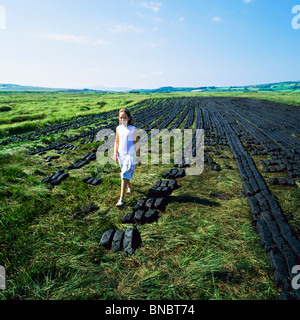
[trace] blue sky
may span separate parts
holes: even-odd
[[[156,88],[162,86],[223,86],[257,84],[284,81],[300,80],[300,29],[296,30],[292,26],[292,8],[300,2],[295,0],[159,0],[150,1],[128,0],[71,0],[0,0],[0,9],[5,10],[5,28],[0,26],[0,83],[9,83],[40,86],[68,88],[83,88],[95,86],[142,88]]]

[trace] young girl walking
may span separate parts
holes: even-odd
[[[120,123],[116,130],[116,138],[114,148],[114,152],[113,159],[116,163],[118,161],[121,168],[121,193],[120,198],[116,206],[119,207],[123,206],[125,202],[124,198],[126,187],[129,194],[132,190],[132,187],[129,181],[132,179],[135,168],[135,165],[141,165],[140,154],[140,148],[139,143],[137,138],[137,134],[136,127],[132,125],[133,120],[129,110],[127,108],[123,108],[119,110],[119,114],[118,118]],[[135,153],[137,153],[138,160],[136,164]]]

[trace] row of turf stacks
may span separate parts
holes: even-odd
[[[159,217],[159,211],[164,212],[168,202],[168,196],[175,190],[179,188],[176,178],[170,180],[162,180],[156,181],[150,189],[146,198],[140,198],[130,212],[127,212],[122,219],[122,224],[134,224],[134,228],[127,227],[126,231],[116,230],[108,230],[103,233],[99,245],[107,249],[110,249],[115,252],[124,251],[125,256],[134,254],[134,251],[140,246],[142,239],[136,225],[142,225],[146,223],[151,223],[157,221]],[[175,177],[178,173],[179,175],[175,178],[184,177],[186,172],[182,169],[169,169],[163,175],[163,177],[169,176],[172,172]]]
[[[49,183],[53,186],[58,185],[64,180],[70,176],[70,174],[64,170],[59,170],[55,172],[50,174],[51,175],[39,181],[40,182]],[[76,160],[74,164],[70,164],[66,169],[67,170],[78,169],[88,164],[92,161],[96,160],[96,150],[91,151],[93,152],[88,153],[81,158]],[[99,178],[95,177],[83,177],[82,181],[95,186],[99,184],[103,181]],[[46,159],[45,162],[51,161],[58,158],[58,156],[47,156],[43,159]],[[42,154],[46,153],[43,150],[41,154]],[[36,154],[35,152],[31,154]]]
[[[39,181],[40,183],[43,182],[51,184],[53,186],[61,184],[62,181],[69,177],[69,173],[67,173],[63,170],[59,170],[53,173],[49,176]]]
[[[135,223],[139,224],[150,223],[158,219],[158,211],[164,212],[166,208],[168,201],[168,197],[175,189],[179,188],[176,179],[170,180],[162,180],[156,181],[153,186],[149,190],[147,198],[142,198],[137,201],[136,205],[132,208],[132,212],[126,213],[122,221],[124,223]]]
[[[271,193],[267,185],[256,166],[252,158],[243,145],[242,140],[247,141],[257,145],[264,144],[264,149],[269,153],[276,154],[276,156],[284,161],[291,159],[296,162],[299,161],[299,153],[294,148],[291,155],[286,148],[282,150],[270,139],[268,139],[269,131],[263,133],[259,129],[257,133],[253,128],[250,136],[249,131],[243,131],[242,126],[249,127],[250,125],[237,113],[233,113],[235,120],[227,112],[228,108],[218,105],[210,104],[210,108],[215,114],[214,121],[222,123],[222,127],[214,126],[220,130],[219,134],[226,137],[236,160],[239,172],[243,181],[243,186],[248,198],[247,200],[253,217],[253,224],[256,228],[260,237],[260,241],[268,256],[274,273],[274,279],[276,286],[281,288],[281,299],[300,299],[300,293],[292,287],[290,279],[293,278],[292,270],[295,265],[299,264],[300,254],[300,243],[297,235],[291,228],[279,204]],[[291,139],[290,144],[298,149],[297,142]],[[259,134],[260,140],[255,140]]]
[[[139,231],[135,228],[127,227],[125,231],[119,230],[113,230],[115,229],[105,231],[102,236],[99,245],[105,248],[114,252],[118,252],[123,250],[125,255],[132,255],[137,248],[141,245],[141,239]]]

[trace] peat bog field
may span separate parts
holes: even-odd
[[[90,114],[48,122],[41,128],[38,122],[46,119],[51,109],[34,118],[34,127],[18,125],[24,132],[13,132],[8,125],[13,118],[9,116],[9,103],[1,103],[2,123],[6,125],[0,144],[0,264],[6,269],[6,290],[0,290],[0,299],[192,299],[197,300],[300,299],[296,268],[300,263],[300,200],[299,196],[300,172],[300,123],[299,107],[272,101],[226,96],[175,95],[123,96],[114,102],[113,97],[81,103],[85,96],[72,97],[73,104],[68,105],[66,94],[64,109],[66,115],[71,115],[71,108],[81,105],[78,110],[90,110]],[[184,156],[180,165],[174,163],[173,153],[170,164],[155,164],[145,163],[136,168],[132,182],[134,191],[126,196],[126,205],[118,210],[115,206],[120,194],[120,171],[117,164],[98,164],[96,151],[105,141],[96,136],[101,129],[116,130],[119,107],[128,106],[133,116],[135,126],[146,131],[148,136],[141,142],[150,160],[151,129],[204,129],[204,172],[199,176],[185,175],[188,165]],[[190,142],[192,157],[197,154],[194,134]],[[33,94],[26,97],[26,105],[38,102]],[[30,121],[29,113],[20,121]],[[59,97],[54,108],[59,111]]]

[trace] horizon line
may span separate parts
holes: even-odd
[[[218,86],[212,85],[190,86],[174,86],[166,85],[154,88],[131,88],[124,86],[107,87],[102,85],[88,86],[80,88],[76,88],[66,87],[63,88],[43,86],[33,85],[28,85],[12,83],[0,83],[0,90],[2,89],[1,86],[8,86],[27,87],[38,88],[42,89],[65,90],[82,90],[105,91],[115,91],[112,89],[129,89],[127,90],[123,90],[121,91],[128,92],[126,91],[145,90],[156,90],[162,88],[195,88],[193,89],[202,88],[211,88],[213,87],[218,88],[222,88],[233,87],[233,88],[258,86],[275,84],[282,83],[287,83],[300,82],[300,81],[296,80],[292,80],[288,81],[270,82],[264,83],[244,85],[230,85]],[[92,89],[96,87],[102,87],[106,89]]]

